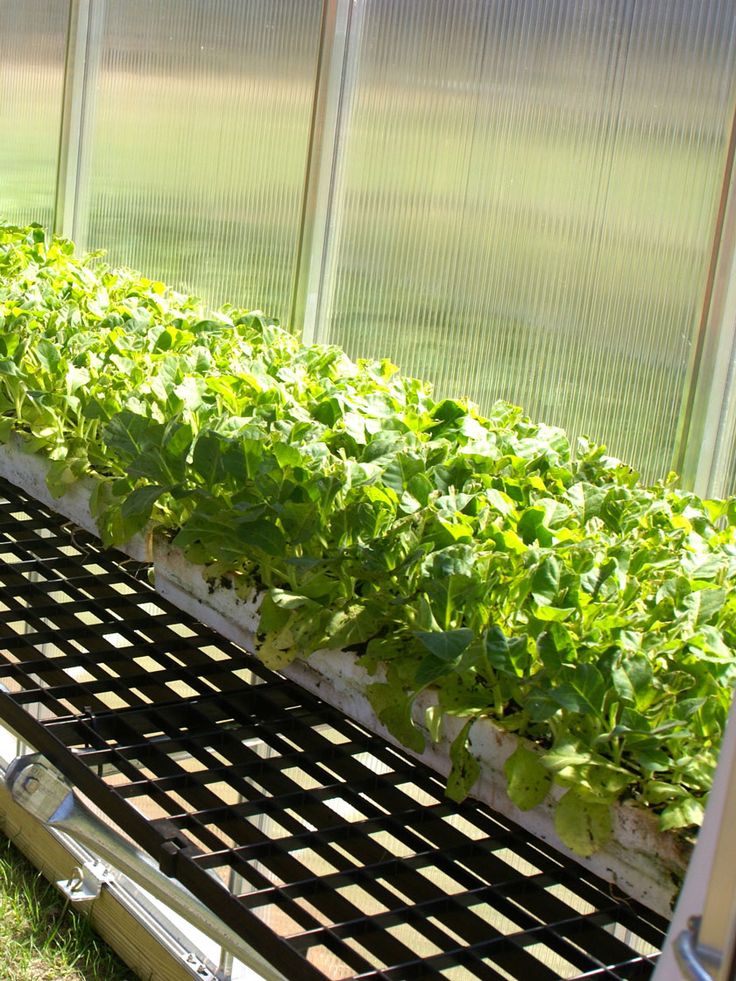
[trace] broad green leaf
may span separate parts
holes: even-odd
[[[309,609],[313,610],[317,607],[309,598],[303,595],[276,588],[272,588],[268,593],[269,600],[278,607],[282,609],[291,611]]]
[[[269,556],[284,556],[286,548],[286,540],[282,531],[272,522],[264,518],[255,521],[249,517],[237,521],[232,529],[232,534],[238,544],[243,546],[245,550],[244,555],[247,555],[247,548],[257,548]]]
[[[18,378],[22,378],[24,374],[13,359],[0,359],[0,375]]]
[[[315,534],[319,527],[320,515],[318,507],[313,503],[287,501],[279,512],[279,520],[285,535],[290,545],[300,545],[310,540]]]
[[[52,374],[56,373],[59,367],[61,359],[61,355],[57,347],[47,340],[43,339],[38,342],[35,350],[36,356],[41,366],[47,371]]]
[[[567,499],[571,502],[584,526],[590,520],[599,516],[601,508],[606,492],[604,488],[582,482],[576,482],[570,487],[566,494]]]
[[[497,671],[517,677],[520,677],[526,673],[531,663],[531,656],[529,652],[526,637],[520,637],[506,638],[498,625],[492,625],[487,632],[485,640],[485,652],[489,663]]]
[[[460,658],[450,661],[428,653],[420,662],[414,676],[414,683],[418,690],[432,684],[456,666]]]
[[[704,625],[699,628],[698,632],[688,639],[688,645],[699,649],[704,660],[714,661],[727,661],[733,664],[733,650],[725,643],[722,633],[715,627],[711,625]]]
[[[572,607],[561,608],[548,605],[540,605],[533,608],[532,613],[535,618],[543,622],[550,623],[548,622],[561,623],[567,620],[576,612],[576,608]]]
[[[393,489],[397,494],[401,494],[407,487],[412,478],[420,474],[424,469],[424,463],[420,457],[414,457],[406,453],[398,453],[383,470],[383,480],[385,484]]]
[[[116,546],[124,544],[136,533],[136,523],[126,521],[121,513],[119,505],[112,505],[100,513],[96,520],[104,546]]]
[[[395,737],[406,747],[418,753],[423,752],[425,744],[424,737],[411,718],[412,701],[393,685],[380,683],[369,685],[366,692],[372,707],[378,718]]]
[[[580,768],[590,763],[593,758],[592,753],[586,749],[581,749],[580,745],[574,742],[562,741],[544,754],[544,763],[547,769],[556,772],[565,769]]]
[[[509,756],[504,765],[504,770],[507,780],[507,792],[509,797],[516,806],[522,810],[529,810],[539,805],[546,798],[552,783],[552,774],[543,764],[538,754],[533,752],[520,744],[516,750]]]
[[[552,604],[560,588],[561,567],[559,561],[553,556],[546,556],[539,565],[532,576],[531,585],[532,594],[537,604]]]
[[[509,642],[499,625],[494,624],[487,629],[485,640],[486,652],[491,664],[502,668],[506,666],[509,653]]]
[[[368,439],[366,432],[366,419],[357,412],[347,411],[343,417],[343,424],[347,433],[355,440],[358,445],[365,445]]]
[[[130,531],[131,536],[144,528],[151,517],[153,506],[165,491],[163,487],[155,485],[148,485],[134,489],[123,501],[120,506],[121,517]]]
[[[285,601],[280,603],[275,600],[281,598],[281,594],[275,590],[270,590],[265,593],[259,609],[259,619],[258,634],[264,636],[275,634],[281,631],[288,623],[291,617],[291,611]]]
[[[15,419],[8,417],[0,418],[0,443],[7,443],[10,439],[15,426]]]
[[[486,496],[491,507],[495,509],[505,516],[511,515],[514,510],[514,502],[508,495],[494,488],[490,488],[486,490]]]
[[[681,786],[657,780],[650,780],[647,785],[643,795],[648,803],[655,805],[664,803],[682,798],[688,796],[686,789]]]
[[[377,618],[374,610],[357,603],[352,603],[330,616],[324,631],[324,642],[330,646],[345,648],[364,643],[374,636],[378,628]]]
[[[195,474],[201,478],[206,487],[211,488],[222,481],[225,476],[225,469],[223,455],[228,446],[227,441],[217,433],[209,431],[204,431],[199,434],[193,449],[191,466]]]
[[[49,490],[54,497],[61,498],[78,480],[82,469],[81,462],[64,456],[50,464],[46,476],[46,483]]]
[[[685,597],[682,603],[682,618],[684,622],[695,628],[707,623],[720,611],[725,600],[725,592],[718,588],[705,588],[691,593]]]
[[[476,566],[476,552],[471,545],[464,544],[458,544],[434,551],[428,557],[424,565],[428,574],[443,577],[458,575],[469,577],[473,576]]]
[[[563,707],[571,711],[590,716],[594,718],[601,716],[608,689],[601,673],[595,666],[583,663],[565,671],[564,676],[567,680],[562,684],[551,689],[549,693],[550,697]]]
[[[448,423],[454,423],[466,416],[468,408],[464,403],[451,399],[444,399],[436,404],[432,412],[433,418]]]
[[[592,758],[592,762],[559,767],[556,772],[555,780],[560,786],[574,787],[581,797],[598,802],[614,803],[627,788],[636,782],[636,777],[630,772],[599,757]],[[553,754],[545,754],[545,763],[554,759]]]
[[[570,658],[575,646],[573,636],[567,628],[561,623],[552,621],[538,637],[536,642],[537,652],[547,670],[556,674],[564,662]]]
[[[273,450],[274,456],[280,468],[298,466],[301,464],[302,460],[301,454],[297,448],[286,443],[277,442],[273,444]]]
[[[587,858],[603,847],[609,841],[612,831],[612,821],[610,805],[595,802],[582,797],[572,788],[564,794],[557,804],[554,817],[555,829],[561,841],[575,854]]]
[[[429,631],[418,631],[415,636],[431,655],[444,662],[452,662],[458,658],[473,640],[473,631],[467,628],[460,628],[441,632]]]
[[[475,720],[471,718],[463,727],[450,746],[450,753],[451,769],[448,779],[446,794],[451,800],[459,802],[465,799],[480,775],[480,766],[477,759],[469,749],[468,742],[470,730]]]
[[[103,435],[106,445],[127,460],[135,459],[143,450],[147,434],[151,425],[150,420],[125,408],[112,418],[105,429]]]
[[[690,796],[685,796],[674,801],[665,807],[660,816],[660,829],[665,831],[694,826],[698,827],[702,824],[704,813],[703,803]]]
[[[287,627],[276,633],[267,635],[264,641],[258,645],[257,652],[259,658],[265,666],[275,671],[281,671],[303,652],[295,645],[293,631]]]
[[[197,410],[202,404],[204,395],[207,390],[207,384],[205,380],[200,378],[195,378],[190,376],[186,378],[178,385],[174,389],[174,393],[181,401],[186,409],[191,410]]]
[[[521,515],[516,529],[526,545],[530,545],[537,541],[543,546],[549,546],[552,542],[552,535],[544,524],[546,513],[544,507],[529,507]]]

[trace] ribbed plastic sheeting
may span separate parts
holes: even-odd
[[[0,219],[21,223],[35,221],[50,226],[53,214],[62,102],[64,64],[69,6],[68,0],[4,0],[0,5]]]
[[[346,113],[334,212],[338,216],[332,240],[321,338],[345,345],[352,355],[392,356],[405,372],[433,378],[443,392],[466,393],[484,406],[501,397],[522,405],[534,416],[592,436],[652,476],[662,476],[670,467],[695,330],[699,322],[736,92],[736,8],[732,2],[661,0],[601,3],[585,0],[366,0],[358,57],[358,86]]]
[[[97,82],[88,107],[87,132],[89,141],[86,201],[77,237],[90,247],[105,247],[115,262],[122,262],[214,301],[238,302],[283,318],[288,308],[298,233],[320,29],[321,0],[174,0],[117,0],[106,5]]]

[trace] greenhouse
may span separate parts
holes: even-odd
[[[732,840],[736,802],[736,264],[736,6],[723,0],[0,0],[0,827],[133,972],[145,981],[613,979],[725,979],[736,971],[736,894]]]

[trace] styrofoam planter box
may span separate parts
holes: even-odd
[[[585,860],[567,850],[556,835],[553,820],[554,803],[565,790],[556,787],[541,806],[523,813],[507,797],[503,764],[519,743],[519,737],[498,728],[490,720],[479,720],[471,729],[470,749],[480,763],[481,774],[470,794],[528,830],[535,837],[541,839],[662,915],[669,916],[689,859],[690,846],[680,834],[659,832],[656,815],[629,802],[614,806],[612,838],[607,846]],[[252,653],[255,649],[261,596],[255,594],[242,598],[235,589],[216,586],[206,578],[206,569],[192,564],[162,536],[139,535],[121,549],[136,560],[153,562],[155,587],[162,596]],[[431,691],[422,692],[414,704],[414,720],[427,736],[425,752],[416,755],[401,745],[377,719],[365,693],[367,685],[381,679],[367,673],[349,651],[319,650],[285,668],[281,673],[336,707],[348,717],[420,759],[445,777],[450,771],[449,746],[464,722],[447,716],[439,742],[433,744],[424,725],[425,712],[435,697]],[[44,458],[27,452],[18,439],[0,447],[0,475],[69,520],[96,535],[97,529],[89,510],[89,496],[94,485],[92,478],[76,483],[64,497],[55,500],[46,486],[45,475],[49,464]]]

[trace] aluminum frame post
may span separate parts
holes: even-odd
[[[80,234],[81,199],[85,188],[88,148],[86,144],[86,132],[93,102],[100,52],[106,0],[70,0],[59,146],[57,161],[56,187],[53,226],[54,234],[79,240]]]
[[[718,763],[704,818],[668,933],[666,943],[654,974],[654,981],[671,981],[675,978],[685,978],[689,981],[729,981],[734,975],[736,956],[736,879],[733,872],[736,853],[733,830],[736,823],[736,698],[732,703],[719,757]]]
[[[343,134],[352,105],[365,0],[324,0],[319,51],[310,132],[309,147],[302,202],[299,245],[296,257],[289,327],[293,330],[300,330],[305,343],[315,341],[322,318],[329,247],[337,218],[334,202],[335,191],[338,183]]]
[[[728,418],[728,402],[734,389],[733,360],[736,353],[736,108],[733,117],[712,251],[699,328],[694,341],[688,381],[681,409],[678,436],[673,465],[685,487],[704,497],[724,495],[727,475],[723,474],[724,432]]]

